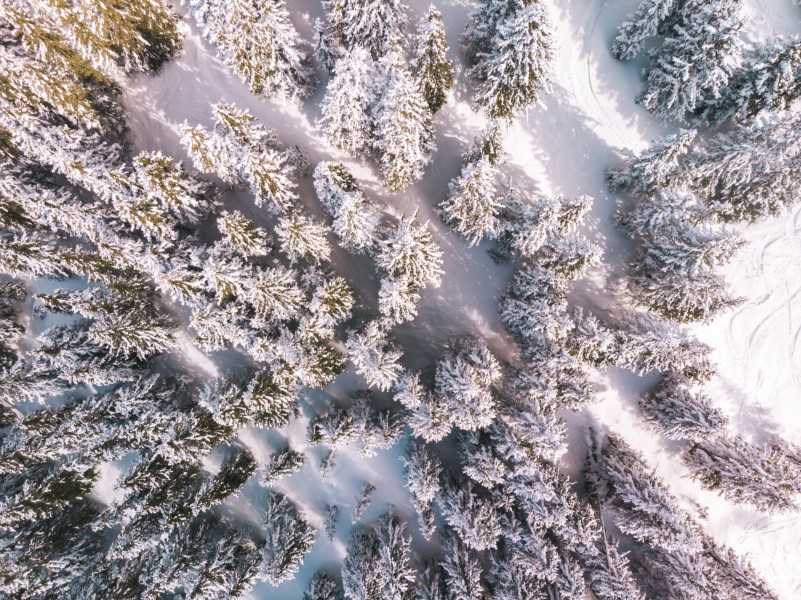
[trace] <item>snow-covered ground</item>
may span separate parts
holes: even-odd
[[[346,161],[366,188],[370,199],[391,214],[408,214],[417,209],[428,220],[445,255],[443,286],[425,290],[417,319],[397,329],[396,338],[406,350],[406,365],[415,368],[429,367],[444,341],[455,334],[473,332],[482,335],[501,357],[513,350],[497,316],[497,302],[511,274],[511,267],[493,263],[484,244],[472,249],[439,222],[432,210],[445,197],[448,181],[460,172],[461,153],[483,126],[483,118],[472,111],[464,68],[458,73],[454,97],[437,117],[437,153],[423,180],[401,195],[388,195],[366,162],[353,161],[325,143],[316,123],[323,87],[299,108],[256,97],[215,58],[214,51],[187,19],[183,54],[155,76],[131,82],[124,96],[135,146],[187,158],[178,141],[178,125],[183,122],[211,124],[210,104],[226,100],[248,108],[288,144],[298,144],[313,162],[332,158]],[[508,136],[509,172],[518,187],[536,194],[589,195],[595,199],[587,231],[604,249],[604,264],[574,291],[572,301],[599,311],[615,311],[614,298],[607,292],[617,284],[631,247],[613,228],[610,218],[618,199],[606,191],[602,173],[627,150],[639,150],[676,127],[660,123],[633,102],[640,87],[641,59],[624,64],[613,59],[607,50],[618,24],[639,0],[548,0],[560,47],[552,93],[543,99],[543,105],[515,124]],[[801,210],[743,231],[750,243],[728,270],[734,290],[746,300],[740,309],[696,330],[714,348],[720,372],[708,392],[731,416],[733,429],[760,442],[775,434],[801,445]],[[734,506],[694,484],[681,465],[679,448],[646,429],[638,414],[637,399],[650,382],[613,368],[597,377],[599,402],[580,415],[570,417],[571,450],[563,466],[574,472],[583,457],[584,427],[589,424],[617,431],[642,452],[690,509],[706,508],[705,526],[712,535],[751,557],[756,568],[786,600],[801,598],[801,571],[794,567],[801,550],[801,515],[769,516]],[[339,504],[341,519],[333,544],[321,533],[298,578],[277,588],[259,584],[252,595],[273,600],[298,599],[310,574],[323,565],[336,565],[344,555],[353,505],[365,480],[379,487],[366,519],[375,517],[391,503],[402,513],[411,514],[397,459],[400,447],[365,460],[341,451],[334,474],[321,482],[318,471],[322,448],[306,449],[312,459],[300,473],[281,481],[283,490],[305,507],[311,519],[321,526],[324,504]],[[752,36],[801,33],[801,9],[788,0],[747,0]],[[373,311],[379,281],[367,263],[340,254],[334,267],[351,282],[365,301],[364,310]],[[246,432],[243,437],[262,458],[286,436],[298,450],[305,444],[305,423],[302,419],[280,433]],[[458,40],[472,5],[471,0],[434,0],[444,17],[453,59],[458,57]],[[329,390],[309,396],[305,412],[343,398],[363,384],[347,372]],[[311,39],[311,22],[322,14],[318,0],[291,0],[294,21],[306,39]],[[412,23],[416,22],[430,0],[411,1]],[[316,200],[308,177],[300,190],[311,206]],[[258,219],[254,206],[246,202],[240,209]],[[425,551],[424,541],[416,539],[417,550]],[[244,494],[255,501],[255,487]]]

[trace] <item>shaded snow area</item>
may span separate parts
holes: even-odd
[[[154,76],[143,76],[127,84],[123,97],[136,150],[158,150],[191,163],[179,141],[182,122],[212,127],[211,103],[232,102],[249,110],[287,145],[298,145],[313,165],[322,160],[343,160],[364,187],[370,203],[397,217],[418,210],[444,252],[442,286],[423,290],[417,318],[394,329],[393,337],[404,351],[403,366],[430,372],[447,339],[464,333],[483,337],[499,359],[514,356],[515,349],[498,316],[498,303],[511,276],[513,265],[494,262],[487,241],[472,248],[443,224],[433,210],[447,195],[448,182],[460,173],[462,154],[486,121],[471,108],[465,64],[457,69],[454,96],[436,117],[436,152],[424,178],[402,193],[389,195],[370,162],[356,160],[328,145],[317,124],[324,85],[299,108],[255,96],[217,58],[190,18],[185,18],[183,52]],[[620,23],[638,4],[638,0],[553,0],[547,3],[555,26],[558,49],[552,93],[542,95],[542,104],[512,126],[505,143],[509,158],[504,170],[517,187],[537,196],[592,196],[594,202],[583,232],[604,248],[603,262],[571,291],[570,301],[602,315],[616,312],[611,290],[619,286],[633,247],[610,222],[620,199],[606,189],[603,172],[629,151],[639,151],[677,127],[661,123],[633,101],[640,88],[644,56],[627,63],[616,61],[607,51]],[[760,443],[775,435],[801,445],[801,211],[797,208],[791,214],[740,229],[748,244],[728,267],[725,275],[744,304],[706,325],[692,328],[712,349],[718,372],[706,391],[731,420],[731,430]],[[636,402],[653,381],[612,367],[595,375],[598,401],[578,414],[567,414],[570,448],[561,465],[566,473],[578,478],[586,447],[586,425],[616,432],[642,453],[683,504],[717,540],[748,556],[757,570],[785,600],[801,598],[801,572],[796,566],[801,549],[801,515],[790,513],[772,516],[730,503],[691,480],[681,461],[681,448],[646,427]],[[334,470],[322,478],[319,467],[325,447],[307,447],[307,419],[329,406],[337,406],[366,384],[350,368],[328,388],[305,393],[302,404],[304,416],[281,430],[248,430],[240,436],[260,461],[287,442],[308,455],[304,468],[279,482],[278,488],[299,504],[320,533],[296,578],[275,588],[260,582],[250,596],[273,600],[300,599],[310,577],[321,567],[335,568],[344,559],[354,506],[367,481],[378,488],[364,518],[372,521],[391,504],[402,517],[415,520],[398,458],[406,442],[366,459],[347,448],[338,450]],[[333,267],[356,290],[359,315],[377,315],[378,276],[369,260],[334,249]],[[801,34],[801,11],[788,0],[749,1],[751,35]],[[472,4],[467,0],[439,0],[454,61],[459,59],[458,42]],[[305,39],[313,39],[312,22],[323,15],[318,1],[291,0],[292,19]],[[253,479],[231,504],[245,514],[263,503],[266,492]],[[228,353],[209,359],[188,344],[184,353],[207,371],[231,367]],[[248,194],[229,194],[229,203],[260,224],[263,220]],[[340,518],[332,542],[323,533],[325,506],[338,505]],[[300,181],[299,193],[314,214],[323,215],[308,176]],[[416,23],[429,2],[411,1],[410,23]],[[428,544],[412,526],[413,546],[423,554]],[[105,473],[100,487],[113,485],[114,473]]]

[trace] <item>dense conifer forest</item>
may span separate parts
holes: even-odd
[[[724,348],[738,335],[715,328],[777,296],[788,299],[769,314],[795,314],[801,292],[775,283],[760,297],[748,287],[766,275],[747,271],[745,288],[733,274],[756,255],[767,227],[786,230],[798,250],[801,141],[801,37],[777,34],[748,0],[602,0],[434,0],[434,4],[386,0],[1,0],[0,5],[0,597],[9,599],[534,600],[789,600],[801,587],[798,575],[728,533],[740,525],[758,537],[760,520],[785,530],[788,558],[801,538],[801,421],[750,417]],[[581,64],[598,76],[589,94],[575,93],[570,65]],[[766,366],[790,374],[801,392],[801,360],[793,339],[788,361]],[[619,127],[593,116],[603,94],[621,115]],[[588,40],[572,64],[569,46],[608,23],[600,48]],[[801,35],[801,7],[788,0],[770,0],[772,14],[794,14]],[[779,346],[787,332],[775,325],[767,343]],[[576,23],[585,3],[596,20]],[[753,400],[769,414],[777,400]]]

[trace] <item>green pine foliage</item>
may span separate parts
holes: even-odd
[[[441,13],[432,5],[418,24],[413,55],[412,71],[416,78],[432,114],[440,110],[447,101],[447,96],[454,83],[454,65],[447,57],[448,45]]]

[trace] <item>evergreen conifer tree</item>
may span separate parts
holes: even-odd
[[[386,185],[391,192],[396,193],[404,190],[412,183],[421,178],[434,150],[432,114],[426,100],[412,76],[401,66],[390,66],[383,80],[383,91],[373,108],[372,115],[376,139],[375,143]]]
[[[634,12],[628,16],[620,26],[616,37],[611,46],[611,53],[617,60],[626,60],[634,58],[641,50],[646,39],[655,36],[665,21],[673,12],[678,4],[678,0],[643,0]]]
[[[786,111],[801,94],[798,74],[801,67],[801,41],[797,38],[786,39],[779,37],[759,46],[747,53],[745,62],[732,76],[729,87],[723,92],[720,99],[709,106],[703,117],[715,124],[731,118],[743,119],[752,118],[768,111]]]
[[[377,212],[367,205],[359,184],[343,163],[320,162],[314,170],[314,186],[320,201],[333,218],[332,230],[341,240],[344,247],[355,252],[369,251],[374,244],[379,218]]]
[[[284,495],[273,492],[269,498],[265,516],[263,532],[266,541],[261,549],[262,562],[259,568],[259,576],[263,577],[274,586],[295,576],[305,556],[311,549],[314,539],[314,530],[301,516],[296,505]]]
[[[396,279],[402,276],[407,276],[410,285],[417,289],[430,285],[435,287],[439,286],[442,273],[442,252],[427,229],[427,224],[416,223],[417,211],[410,217],[402,217],[397,227],[389,232],[386,238],[379,242],[379,252],[376,258],[376,264],[392,278]]]
[[[351,332],[346,344],[350,357],[358,373],[364,377],[370,387],[375,387],[382,391],[388,391],[394,384],[400,375],[402,368],[398,362],[403,353],[388,341],[388,333],[379,321],[371,321],[361,333]]]
[[[715,408],[710,399],[702,393],[697,393],[692,390],[689,382],[680,376],[669,374],[659,385],[655,391],[643,397],[640,401],[640,406],[646,418],[654,428],[670,438],[696,440],[709,439],[723,433],[728,421],[721,411]]]
[[[798,509],[798,495],[801,491],[801,463],[797,453],[782,443],[763,445],[752,444],[739,437],[719,437],[707,441],[703,440],[695,443],[685,456],[685,462],[699,481],[707,488],[717,491],[725,497],[737,503],[750,504],[763,511],[776,512]]]
[[[349,50],[358,47],[367,48],[376,60],[385,54],[394,42],[402,37],[407,24],[406,5],[400,0],[325,0],[324,4],[328,17],[329,26]]]
[[[496,511],[491,501],[479,498],[474,492],[473,485],[469,482],[458,483],[452,482],[443,487],[438,499],[438,503],[447,522],[465,545],[475,550],[480,551],[494,548],[502,531]]]
[[[373,137],[372,109],[379,96],[377,68],[369,52],[361,46],[356,46],[337,62],[333,77],[329,82],[321,106],[321,129],[331,143],[340,149],[355,155],[366,152],[372,147]]]
[[[189,0],[189,6],[199,24],[203,26],[205,36],[217,46],[223,59],[248,85],[253,93],[290,99],[302,99],[310,95],[317,83],[308,53],[302,49],[303,44],[290,20],[290,13],[283,0]]]
[[[555,52],[551,35],[551,26],[545,7],[538,2],[530,2],[511,12],[496,23],[490,53],[478,53],[476,63],[470,72],[478,84],[476,103],[484,109],[490,118],[512,119],[523,113],[537,101],[539,92],[549,90],[553,57]]]
[[[454,65],[446,56],[448,45],[441,14],[432,4],[418,24],[413,47],[412,71],[417,80],[424,98],[433,114],[440,110],[447,100],[447,95],[453,86],[454,76]]]
[[[487,157],[483,157],[476,162],[465,164],[459,177],[450,182],[448,198],[439,206],[444,220],[468,240],[471,245],[478,244],[484,237],[495,238],[499,231],[498,216],[500,208],[494,180],[495,170]]]
[[[418,516],[421,532],[426,539],[430,539],[435,530],[433,503],[440,489],[439,481],[441,468],[439,461],[426,445],[418,441],[412,441],[407,448],[402,458],[405,468],[405,480],[412,497],[412,501]]]
[[[326,572],[318,571],[312,578],[302,600],[344,600],[341,588],[334,578]]]
[[[739,33],[742,27],[740,0],[687,0],[681,4],[676,24],[672,27],[661,47],[650,53],[648,66],[645,72],[646,88],[636,99],[655,116],[683,120],[690,114],[702,111],[708,105],[714,103],[724,90],[741,61],[742,49]]]
[[[381,516],[377,525],[356,532],[351,536],[348,546],[348,552],[342,568],[342,577],[345,596],[350,600],[412,600],[414,591],[412,584],[416,577],[411,566],[412,554],[409,537],[404,524],[395,517],[388,513]]]

